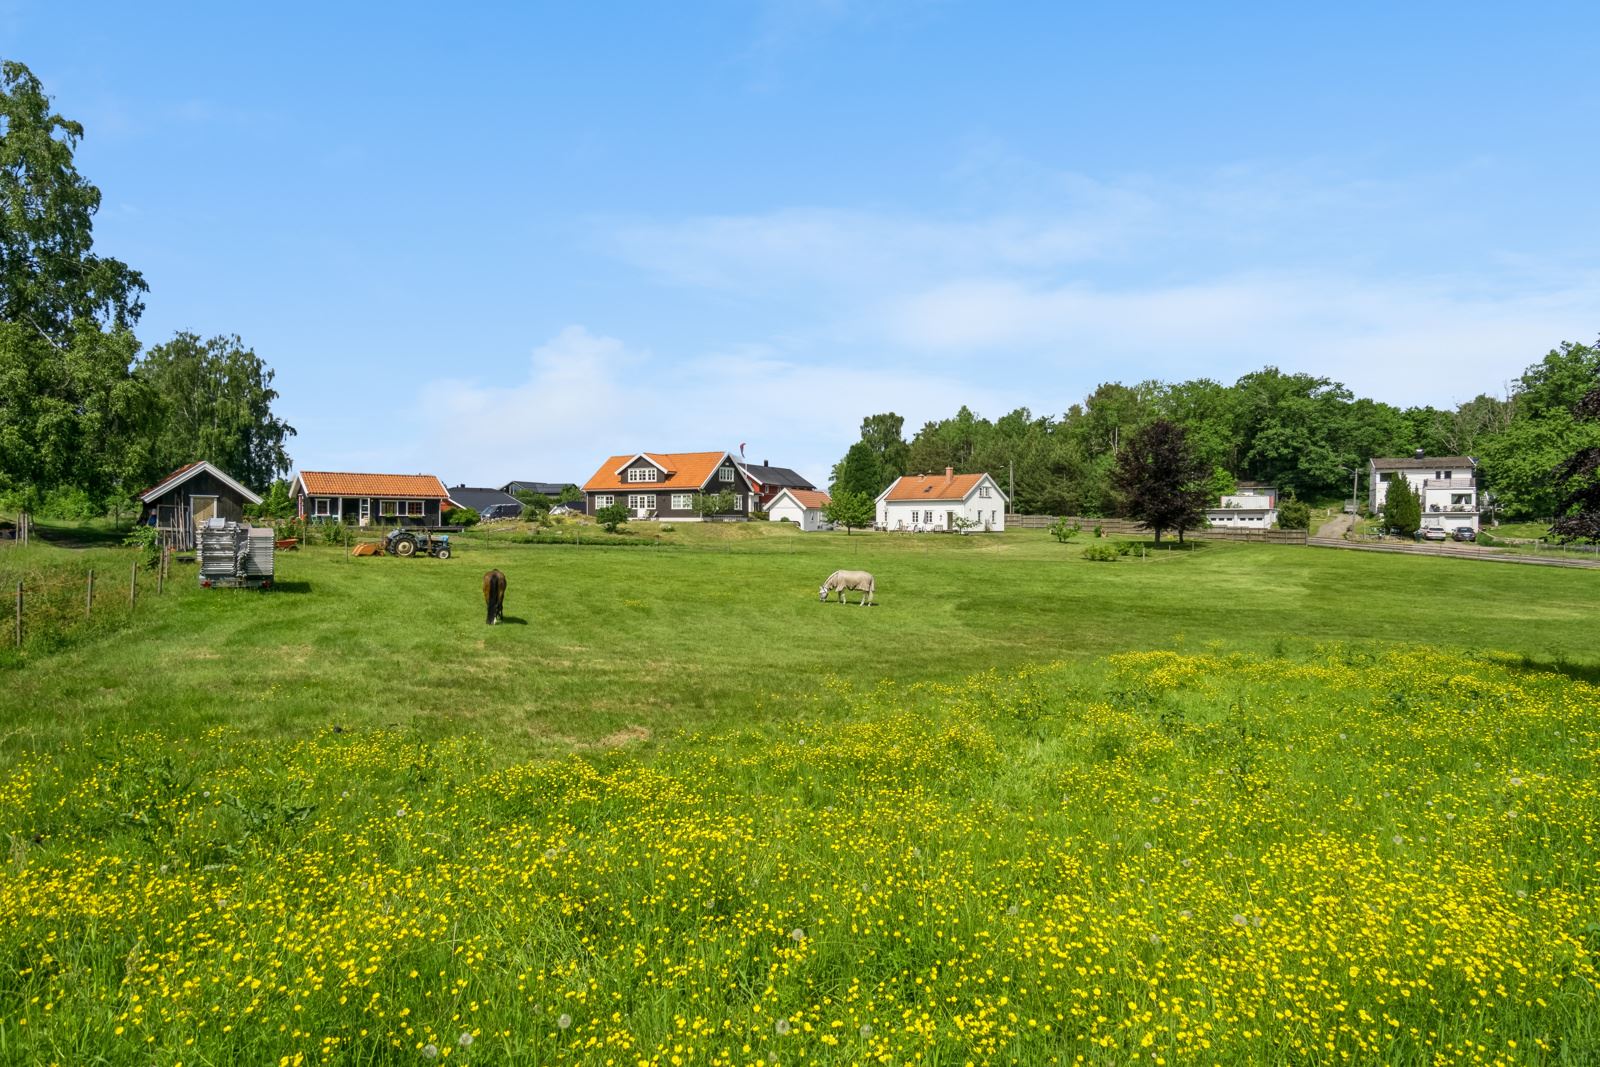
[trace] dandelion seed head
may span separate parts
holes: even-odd
[[[775,1023],[775,1030],[778,1035],[787,1035],[791,1029],[791,1023],[785,1018],[780,1018]]]
[[[424,1059],[432,1060],[438,1056],[439,1051],[436,1045],[428,1042],[421,1050],[421,1054]]]
[[[1248,923],[1247,917],[1242,913],[1235,913],[1232,917],[1232,921],[1235,925],[1243,927]]]
[[[874,1032],[872,1026],[869,1024],[863,1024],[860,1028],[860,1037],[863,1039],[870,1039]]]
[[[1013,903],[1006,910],[1006,914],[1013,917],[1019,914],[1020,909],[1017,904]]]
[[[459,1047],[464,1048],[470,1047],[474,1040],[473,1035],[469,1032],[464,1032],[459,1035],[457,1043]]]
[[[572,1023],[572,1018],[570,1014],[563,1012],[556,1020],[558,1028],[562,1030],[568,1029]]]
[[[804,929],[798,927],[790,931],[789,938],[798,943],[803,941],[806,935]]]

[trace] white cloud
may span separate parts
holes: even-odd
[[[535,350],[525,377],[504,382],[450,379],[429,382],[418,392],[417,408],[448,431],[411,460],[455,483],[494,485],[516,478],[583,481],[608,455],[640,449],[671,451],[736,449],[746,441],[749,459],[794,467],[821,485],[858,430],[863,415],[893,409],[906,416],[909,429],[952,412],[965,402],[997,414],[1015,404],[1001,392],[947,375],[918,373],[914,368],[826,364],[801,360],[770,345],[743,345],[680,360],[665,360],[579,326],[569,326]]]

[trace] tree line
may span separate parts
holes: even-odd
[[[1020,408],[992,421],[963,406],[953,417],[927,422],[906,441],[903,417],[893,413],[870,414],[862,422],[860,436],[832,470],[831,489],[874,497],[901,474],[938,471],[948,466],[964,473],[986,471],[1013,494],[1012,510],[1022,513],[1095,516],[1128,514],[1127,473],[1119,489],[1119,460],[1141,432],[1159,425],[1181,430],[1181,446],[1164,430],[1159,449],[1189,465],[1187,478],[1209,500],[1238,480],[1266,482],[1299,501],[1333,501],[1350,496],[1353,481],[1373,457],[1409,455],[1418,449],[1435,456],[1471,456],[1477,460],[1481,490],[1503,518],[1554,520],[1572,510],[1571,485],[1556,476],[1573,457],[1600,446],[1600,421],[1586,416],[1585,397],[1600,384],[1600,347],[1565,342],[1525,369],[1503,398],[1483,394],[1452,408],[1402,407],[1355,395],[1343,384],[1328,378],[1265,367],[1228,385],[1204,377],[1180,382],[1103,383],[1059,417]],[[1582,465],[1567,472],[1582,481]]]
[[[208,459],[253,488],[264,489],[291,466],[285,443],[296,431],[273,413],[273,371],[237,336],[202,337],[185,331],[145,351],[135,332],[149,287],[139,270],[93,251],[93,220],[101,204],[101,192],[77,171],[73,155],[84,134],[82,124],[55,113],[40,81],[20,62],[0,61],[0,505],[78,518],[134,508],[133,496],[160,476],[197,459]]]

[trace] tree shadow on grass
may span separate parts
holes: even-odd
[[[1548,659],[1527,653],[1521,655],[1510,665],[1512,670],[1524,673],[1552,673],[1564,675],[1570,679],[1600,686],[1600,664],[1574,663],[1560,656]]]
[[[305,594],[311,592],[311,583],[307,581],[281,581],[275,580],[270,588],[274,592],[292,594]]]

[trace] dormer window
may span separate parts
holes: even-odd
[[[627,472],[627,481],[631,483],[658,482],[660,471],[653,467],[643,467],[641,468],[630,468]]]
[[[732,467],[726,466],[719,469],[719,481],[730,483],[734,481],[734,471]]]

